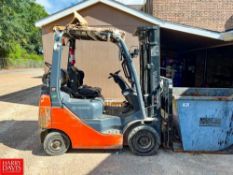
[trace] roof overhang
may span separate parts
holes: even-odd
[[[162,20],[140,11],[136,10],[116,1],[108,0],[85,0],[71,7],[58,12],[38,21],[35,23],[36,27],[40,27],[40,28],[46,25],[71,14],[76,11],[79,11],[86,8],[96,4],[98,3],[102,3],[124,12],[141,19],[155,25],[157,25],[163,28],[177,31],[191,34],[210,38],[225,41],[229,41],[233,40],[233,32],[224,32],[224,33],[207,30],[199,28],[192,27],[190,26],[173,23]]]
[[[128,5],[145,5],[146,4],[146,0],[115,0],[123,4]]]

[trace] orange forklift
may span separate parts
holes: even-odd
[[[54,43],[52,63],[48,72],[43,78],[43,85],[40,98],[39,111],[39,120],[41,141],[45,152],[49,155],[60,155],[66,152],[69,148],[78,149],[122,149],[124,145],[128,145],[131,151],[136,155],[147,156],[155,154],[158,150],[161,144],[160,84],[160,60],[159,31],[159,27],[144,27],[138,28],[137,33],[140,44],[140,50],[144,50],[140,56],[140,81],[133,63],[133,59],[138,53],[138,48],[130,53],[124,41],[124,33],[115,29],[109,28],[103,28],[89,27],[85,21],[80,17],[67,26],[58,26],[54,27]],[[108,78],[113,80],[119,87],[125,100],[125,102],[118,106],[114,113],[106,106],[106,102],[101,93],[101,88],[87,86],[83,85],[83,81],[85,73],[75,67],[75,50],[76,40],[84,40],[108,42],[117,45],[119,49],[119,65],[121,63],[125,78],[119,75],[120,71],[114,73],[110,73]],[[69,45],[69,51],[67,69],[65,70],[61,68],[62,56],[62,49],[65,45]]]

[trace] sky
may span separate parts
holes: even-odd
[[[71,6],[81,1],[82,0],[37,0],[35,1],[45,7],[46,11],[50,14],[52,14],[58,11]],[[127,4],[131,3],[135,4],[140,3],[146,1],[144,0],[117,0],[119,1]]]
[[[58,11],[73,5],[81,1],[79,0],[36,0],[37,3],[40,4],[45,7],[46,11],[50,14],[52,14]]]

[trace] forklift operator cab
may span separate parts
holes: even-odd
[[[151,78],[151,75],[155,75],[153,69],[147,70],[147,72],[141,74],[144,78],[141,77],[141,84],[131,57],[123,38],[125,33],[112,29],[73,25],[74,24],[64,27],[55,27],[55,31],[53,55],[50,80],[48,87],[42,89],[48,89],[42,91],[40,99],[39,120],[41,131],[41,139],[45,152],[49,155],[59,155],[65,153],[69,148],[80,149],[121,149],[124,145],[128,145],[133,153],[144,156],[155,154],[160,146],[160,121],[159,104],[155,102],[160,89],[156,87],[151,88],[149,81],[154,85],[153,80],[160,76],[157,69],[156,77]],[[77,77],[80,70],[74,69],[72,62],[74,55],[76,39],[81,40],[94,40],[106,42],[112,42],[118,46],[122,57],[121,63],[124,71],[125,77],[128,80],[129,84],[119,75],[120,71],[110,74],[107,78],[112,79],[118,84],[121,91],[126,100],[128,105],[122,105],[122,108],[128,108],[128,110],[119,110],[124,112],[119,112],[115,115],[109,115],[105,110],[105,102],[100,92],[100,88],[90,87],[81,87],[80,82],[77,86]],[[69,59],[67,69],[68,79],[65,83],[61,84],[61,65],[63,41],[64,37],[69,40]],[[148,37],[144,40],[148,40],[148,44],[152,43],[150,47],[154,48],[159,32],[158,28],[143,28],[138,31],[139,38]],[[148,52],[158,56],[156,52]],[[86,92],[83,95],[82,90]]]

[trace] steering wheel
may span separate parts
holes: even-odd
[[[119,70],[114,73],[110,73],[108,79],[110,79],[114,77],[114,75],[118,75],[121,71],[122,70]]]

